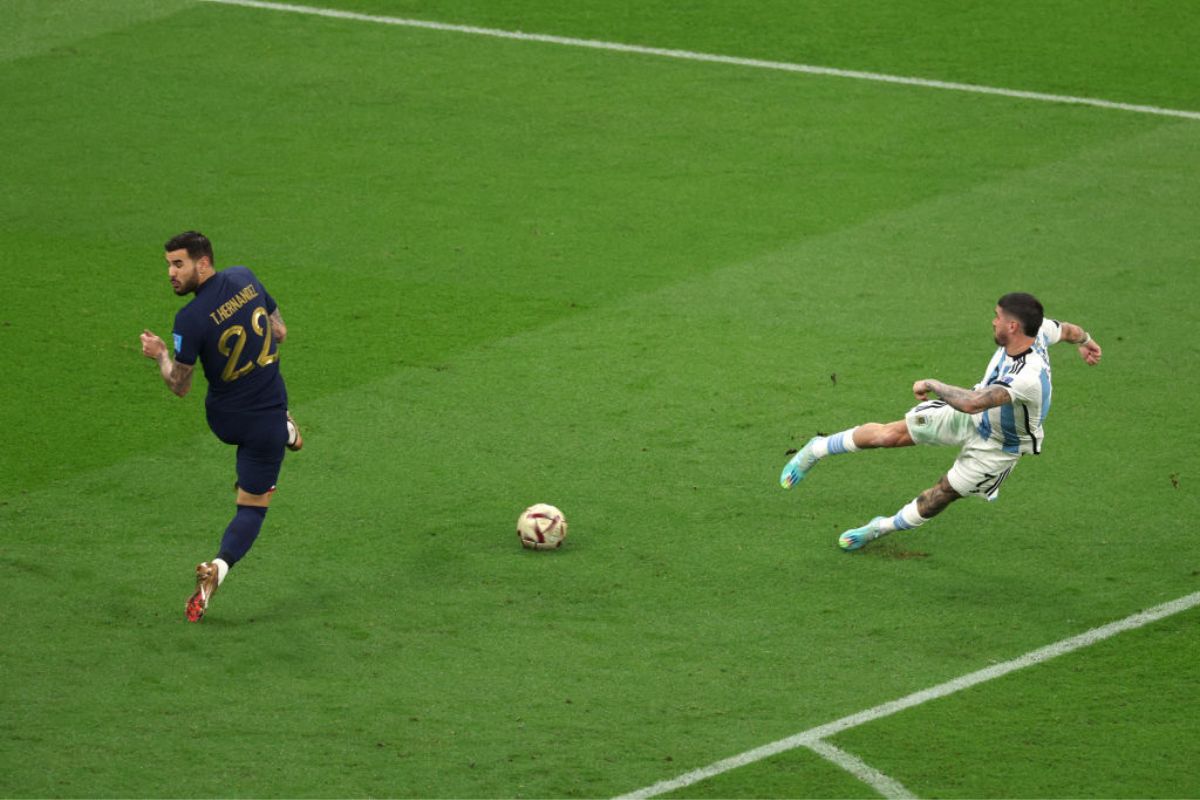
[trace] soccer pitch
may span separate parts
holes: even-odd
[[[191,0],[0,0],[0,430],[0,795],[28,797],[805,797],[1200,797],[1199,433],[1190,427],[1200,386],[1200,59],[1200,9],[1180,2],[831,4],[804,0],[674,3],[435,0],[320,0],[336,16]],[[232,511],[233,455],[205,427],[202,392],[172,397],[137,343],[143,327],[165,336],[180,302],[168,286],[161,243],[189,227],[212,237],[218,266],[250,265],[274,294],[290,332],[280,360],[306,448],[288,457],[262,535],[196,626],[182,617],[196,562],[211,557]],[[814,434],[902,416],[917,378],[971,386],[991,355],[991,308],[1008,291],[1034,292],[1053,316],[1084,325],[1104,348],[1104,362],[1089,369],[1066,344],[1053,349],[1055,389],[1043,456],[1023,458],[994,505],[964,499],[925,526],[844,555],[837,533],[899,508],[949,468],[954,451],[922,447],[829,459],[791,492],[777,485],[787,454]],[[562,551],[524,552],[512,531],[521,508],[539,501],[562,507],[572,528]],[[1087,645],[974,684],[960,680],[1082,636]],[[1157,606],[1170,610],[1101,639],[1093,632]],[[954,689],[891,713],[865,713],[943,685]],[[761,750],[814,730],[821,741]]]

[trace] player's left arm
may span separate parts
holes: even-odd
[[[1006,387],[996,384],[973,390],[947,384],[935,379],[925,379],[914,382],[913,392],[919,402],[929,399],[930,393],[934,393],[955,409],[972,414],[994,407],[1012,403],[1012,395]]]
[[[179,397],[183,397],[190,391],[194,369],[194,365],[184,364],[173,359],[169,356],[165,343],[161,338],[145,329],[140,337],[142,346],[143,355],[157,362],[159,366],[161,375],[168,388]]]
[[[1095,366],[1100,361],[1102,354],[1102,349],[1094,339],[1080,326],[1067,322],[1060,321],[1061,333],[1060,342],[1068,342],[1077,346],[1079,354],[1087,364]]]

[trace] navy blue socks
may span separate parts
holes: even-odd
[[[259,533],[268,509],[266,507],[238,505],[236,513],[225,531],[217,557],[227,563],[231,567],[246,554],[254,543]]]

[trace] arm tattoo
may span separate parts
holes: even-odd
[[[1078,345],[1082,344],[1086,334],[1082,327],[1068,322],[1060,322],[1061,334],[1060,340],[1071,344]]]
[[[178,396],[183,397],[190,391],[194,366],[176,362],[172,362],[169,372],[164,371],[164,379],[169,389]]]
[[[269,316],[272,338],[277,342],[282,342],[286,336],[287,332],[286,324],[283,322],[278,306]]]
[[[964,406],[970,399],[973,392],[959,387],[946,384],[940,381],[931,381],[927,381],[933,391],[942,399],[957,410],[964,411],[968,411]]]
[[[1002,386],[998,385],[989,386],[977,393],[983,403],[981,410],[1012,403],[1012,396],[1008,390]]]
[[[1011,403],[1011,395],[1003,386],[993,385],[977,391],[946,384],[940,381],[931,380],[927,382],[933,391],[955,409],[968,413],[974,413],[997,406]]]

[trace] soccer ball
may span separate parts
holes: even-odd
[[[552,505],[541,503],[529,507],[522,512],[517,523],[517,534],[523,547],[531,549],[546,550],[560,548],[567,534],[568,525],[561,511]]]

